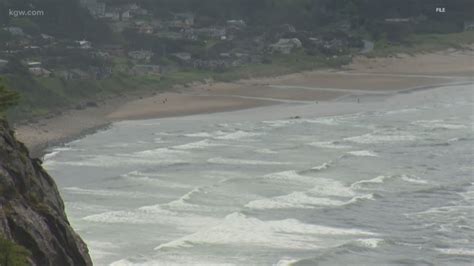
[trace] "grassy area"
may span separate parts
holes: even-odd
[[[413,55],[419,53],[423,53],[437,51],[452,48],[462,49],[466,45],[474,43],[474,31],[467,31],[466,32],[446,34],[419,34],[410,36],[404,43],[395,45],[391,44],[384,40],[376,42],[374,51],[369,54],[370,57],[384,57],[403,53]]]
[[[20,120],[46,116],[53,113],[57,113],[65,109],[74,108],[81,104],[88,102],[99,102],[106,99],[123,95],[138,95],[146,91],[161,91],[165,89],[161,86],[156,86],[160,83],[160,79],[155,77],[149,77],[125,76],[119,75],[103,80],[96,81],[92,80],[75,80],[65,81],[56,77],[36,78],[8,75],[4,77],[6,85],[20,94],[20,100],[17,106],[9,110],[8,115],[9,119],[17,121]]]

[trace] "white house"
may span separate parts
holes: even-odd
[[[92,47],[92,45],[90,41],[82,40],[78,41],[75,42],[78,44],[79,48],[84,49],[91,49]]]
[[[8,61],[6,60],[0,59],[0,71],[4,69],[8,63]]]
[[[465,22],[464,23],[464,31],[474,31],[474,21],[467,21]]]

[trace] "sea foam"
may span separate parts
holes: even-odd
[[[293,249],[309,250],[323,248],[326,244],[326,240],[320,236],[373,236],[378,234],[357,229],[346,229],[316,225],[303,223],[295,219],[291,219],[271,221],[263,221],[253,217],[249,217],[241,213],[232,213],[226,217],[217,225],[205,228],[195,233],[159,246],[154,249],[159,250],[170,248],[190,247],[196,244],[212,244],[233,245],[262,246],[285,249],[289,247]]]

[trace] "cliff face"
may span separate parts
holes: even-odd
[[[86,245],[70,226],[64,210],[64,205],[54,181],[43,169],[39,160],[31,159],[25,146],[17,141],[7,123],[0,120],[0,235],[26,248],[31,253],[30,262],[37,265],[92,265]]]

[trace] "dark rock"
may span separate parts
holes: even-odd
[[[6,121],[0,121],[0,235],[5,238],[26,248],[31,253],[30,262],[34,265],[92,265],[86,245],[70,226],[65,213],[64,205],[54,181],[41,166],[41,161],[37,159],[31,159],[25,146],[16,140]]]

